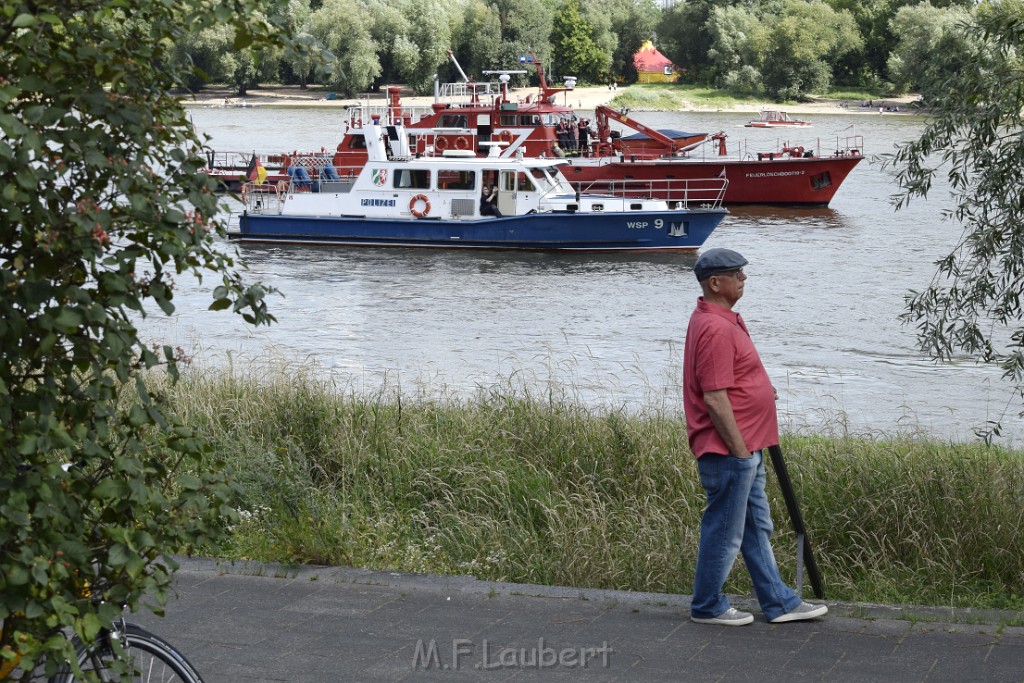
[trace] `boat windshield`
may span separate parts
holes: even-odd
[[[544,167],[534,167],[529,170],[532,177],[533,177],[539,191],[545,194],[572,194],[574,191],[569,183],[562,175],[552,168]]]
[[[467,115],[463,114],[443,114],[440,118],[437,127],[442,128],[455,128],[464,129],[468,127]]]

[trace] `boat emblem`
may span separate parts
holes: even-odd
[[[386,183],[387,179],[388,173],[387,169],[374,169],[372,172],[372,182],[378,187],[382,186]]]

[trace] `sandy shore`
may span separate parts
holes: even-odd
[[[297,86],[266,86],[250,90],[245,97],[238,96],[233,89],[224,87],[207,87],[194,97],[189,96],[182,99],[187,106],[207,107],[212,106],[262,106],[343,107],[368,101],[357,99],[324,99],[324,93],[318,90],[304,90]],[[819,113],[878,114],[878,107],[899,107],[902,114],[917,96],[876,100],[871,108],[861,107],[859,102],[835,100],[825,100],[781,106],[766,101],[740,104],[724,109],[717,107],[704,106],[694,102],[684,102],[681,111],[709,111],[758,112],[762,109],[783,109],[789,113],[803,115]],[[559,99],[579,110],[592,110],[598,105],[608,103],[622,91],[613,91],[605,87],[580,87],[569,93],[559,95]],[[427,106],[434,101],[432,96],[418,97],[403,95],[402,102],[407,106]],[[522,99],[537,92],[536,88],[513,89],[512,93],[513,99]],[[383,93],[368,96],[370,103],[384,103]]]

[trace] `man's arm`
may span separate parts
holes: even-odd
[[[713,391],[705,392],[702,396],[707,407],[714,427],[729,449],[730,453],[739,457],[750,457],[751,455],[739,430],[726,388]]]

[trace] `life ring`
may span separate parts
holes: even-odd
[[[418,218],[422,218],[429,214],[431,207],[429,199],[425,194],[417,194],[410,200],[409,208],[412,215]],[[415,205],[422,200],[424,207],[422,210],[418,210]]]
[[[505,129],[499,134],[499,138],[506,143],[511,142],[513,136],[510,130]]]
[[[469,142],[467,138],[462,136],[458,136],[455,140],[454,148],[458,150],[465,150],[469,148]]]
[[[436,136],[434,142],[435,149],[442,152],[447,149],[448,149],[449,145],[447,138],[439,136]]]

